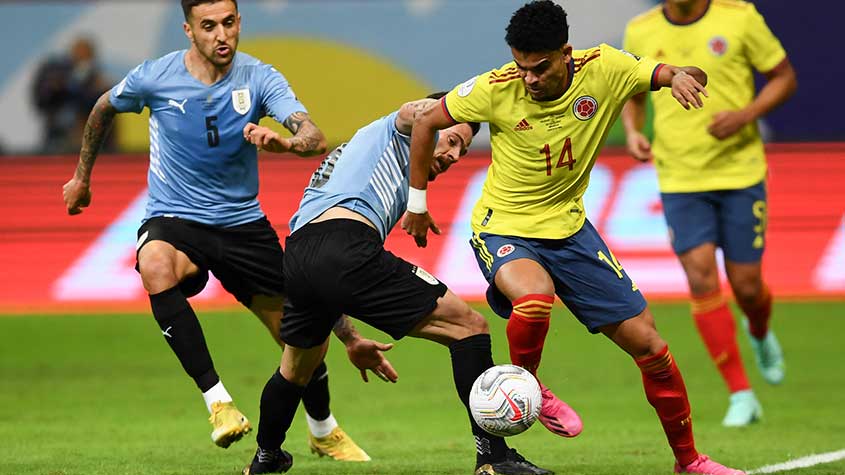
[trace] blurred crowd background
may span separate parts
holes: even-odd
[[[448,89],[479,72],[499,66],[510,59],[503,37],[509,15],[522,1],[498,0],[242,0],[239,5],[244,20],[240,49],[275,65],[289,80],[331,142],[338,143],[364,123],[404,102],[435,90]],[[72,154],[78,152],[82,126],[94,101],[138,63],[188,46],[181,27],[183,19],[178,1],[8,1],[0,3],[0,13],[11,30],[12,45],[0,67],[0,149],[7,154]],[[763,125],[767,140],[811,142],[845,140],[845,122],[840,117],[841,97],[830,87],[845,67],[831,56],[839,31],[833,23],[845,8],[832,0],[815,0],[809,3],[826,4],[827,10],[805,8],[784,0],[760,0],[756,5],[785,47],[798,73],[801,86],[793,99],[766,119]],[[654,0],[573,0],[562,3],[570,14],[571,42],[577,49],[604,42],[620,47],[626,21],[656,4]],[[120,115],[107,149],[116,152],[144,152],[148,143],[146,116]],[[608,141],[611,145],[624,143],[618,126]]]

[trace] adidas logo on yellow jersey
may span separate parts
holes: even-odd
[[[525,131],[532,130],[533,128],[524,117],[514,128],[513,130],[516,131]]]

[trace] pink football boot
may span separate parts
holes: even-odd
[[[677,461],[674,468],[674,473],[700,474],[705,475],[745,475],[745,472],[740,470],[730,468],[720,464],[712,460],[706,455],[700,455],[697,459],[688,465],[681,467]]]
[[[541,423],[551,432],[564,437],[574,437],[580,434],[584,425],[577,413],[568,405],[553,394],[551,390],[541,383],[542,404],[540,414],[538,418]]]

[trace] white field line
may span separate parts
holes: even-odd
[[[747,472],[748,475],[759,474],[765,474],[786,471],[834,462],[840,460],[845,459],[845,449],[837,451],[811,455],[788,461],[783,463],[761,467]]]

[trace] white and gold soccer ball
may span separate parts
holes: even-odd
[[[542,398],[539,383],[531,373],[520,367],[513,365],[498,365],[485,370],[475,381],[470,392],[469,407],[473,418],[480,427],[491,434],[504,437],[522,433],[534,423],[540,413]]]

